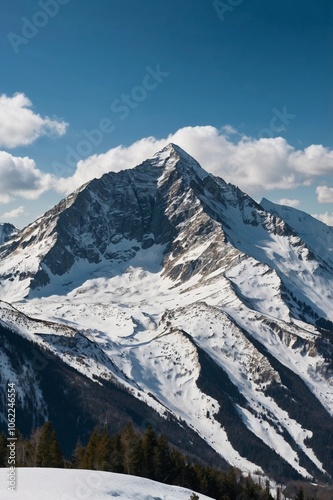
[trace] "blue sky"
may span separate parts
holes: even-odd
[[[259,201],[264,196],[274,201],[283,200],[313,214],[328,214],[322,218],[333,225],[333,137],[333,70],[332,66],[333,10],[331,1],[277,0],[187,0],[160,2],[153,0],[18,0],[6,4],[1,15],[0,148],[0,220],[12,222],[21,227],[41,214],[80,184],[107,171],[133,166],[171,140],[176,142],[199,160],[206,169],[238,185]]]

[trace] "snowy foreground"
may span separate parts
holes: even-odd
[[[122,500],[189,500],[193,490],[163,484],[146,479],[128,475],[96,471],[63,469],[39,468],[22,468],[16,469],[16,492],[11,492],[7,490],[8,469],[2,468],[0,472],[0,499],[5,500],[13,498],[17,500],[107,500],[117,497]],[[199,494],[200,500],[210,500],[207,496]]]

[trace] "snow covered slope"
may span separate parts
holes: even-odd
[[[188,500],[194,491],[187,489],[160,483],[150,480],[133,476],[99,471],[42,468],[16,468],[16,477],[17,485],[15,493],[7,491],[7,478],[8,469],[0,469],[0,499],[8,499],[13,496],[17,500],[73,500],[78,499],[95,500],[110,500],[110,498],[118,497],[122,500]],[[199,494],[200,500],[210,500],[207,496]]]
[[[177,146],[171,144],[134,169],[108,174],[83,186],[0,248],[0,294],[0,318],[3,324],[59,358],[66,364],[98,384],[116,383],[166,420],[170,419],[191,430],[229,463],[251,473],[259,468],[272,476],[321,477],[333,473],[332,459],[333,446],[326,436],[333,436],[333,350],[332,269],[329,246],[323,253],[312,245],[314,239],[298,225],[296,216],[283,218],[268,201],[260,205],[234,186],[204,171],[197,162]]]
[[[303,240],[312,250],[319,259],[323,259],[328,262],[333,266],[333,227],[329,226],[308,214],[295,208],[274,203],[264,198],[261,202],[262,207],[267,211],[279,217],[284,220],[300,235]]]

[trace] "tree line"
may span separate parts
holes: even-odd
[[[275,500],[270,493],[268,480],[263,485],[253,480],[249,475],[244,477],[239,470],[232,468],[226,471],[221,471],[214,468],[190,461],[188,457],[178,450],[170,446],[166,438],[162,435],[157,435],[150,426],[142,433],[135,431],[131,423],[127,424],[121,433],[110,435],[106,429],[94,429],[86,445],[78,442],[70,460],[64,458],[60,448],[56,433],[50,422],[46,422],[43,426],[35,430],[29,438],[23,438],[17,430],[16,453],[16,467],[44,467],[85,469],[106,471],[144,477],[164,483],[184,487],[212,497],[217,500]],[[0,436],[0,466],[6,467],[8,441],[4,432]],[[303,491],[299,491],[294,500],[309,500],[304,495]],[[278,489],[276,499],[280,500],[281,494]],[[198,497],[193,493],[192,499]]]

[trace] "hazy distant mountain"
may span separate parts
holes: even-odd
[[[0,245],[1,245],[6,242],[14,235],[19,231],[15,226],[9,223],[0,223]]]
[[[107,174],[84,185],[0,248],[0,291],[2,300],[0,311],[6,342],[2,363],[2,381],[14,377],[23,385],[19,339],[24,336],[27,367],[31,342],[50,355],[63,379],[58,390],[68,394],[68,369],[76,373],[71,389],[75,393],[72,414],[85,414],[87,429],[93,420],[106,422],[118,426],[127,414],[139,425],[148,419],[161,429],[195,454],[215,460],[218,454],[227,462],[247,471],[262,470],[274,477],[296,476],[323,478],[326,473],[333,474],[333,322],[332,295],[333,264],[330,228],[307,215],[264,201],[259,205],[236,187],[206,172],[199,164],[176,145],[171,144],[134,169]],[[50,397],[49,374],[47,368],[40,370],[27,398],[26,414],[44,415],[60,411],[59,422],[66,417],[61,404]],[[92,393],[103,395],[109,417],[103,416],[103,405],[96,404],[95,415],[79,399],[85,379],[93,401],[100,399]],[[79,425],[74,417],[67,431],[77,435]],[[126,395],[117,411],[117,392]]]

